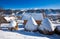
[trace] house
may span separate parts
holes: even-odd
[[[49,34],[50,35],[54,33],[54,29],[55,29],[54,25],[52,25],[52,22],[47,18],[45,18],[42,22],[40,26],[38,28],[40,33],[45,34]]]
[[[22,15],[22,20],[24,20],[24,23],[22,24],[26,25],[27,21],[30,17],[30,15],[26,13],[25,13],[23,14]]]
[[[12,16],[7,17],[9,16],[7,16],[3,17],[9,22],[9,21],[14,19],[15,21],[16,17]]]
[[[36,22],[32,16],[31,15],[27,22],[25,26],[25,31],[37,31],[38,26]]]
[[[17,24],[16,20],[10,20],[10,24],[9,25],[8,30],[12,30],[10,31],[14,30],[18,30],[18,22]]]
[[[5,17],[0,15],[0,24],[3,23],[8,23],[10,22],[6,22],[8,21],[4,18]]]
[[[0,15],[0,27],[2,27],[1,24],[6,23],[10,23],[4,18],[5,17]],[[4,27],[5,27],[5,26],[4,25]]]
[[[41,13],[34,13],[30,15],[34,18],[38,25],[40,25],[42,20],[44,19],[43,14]]]
[[[25,25],[27,21],[30,17],[30,15],[34,18],[38,25],[40,25],[42,20],[44,19],[43,14],[41,13],[30,13],[32,14],[28,13],[30,14],[26,13],[22,16],[22,20],[24,20],[24,23],[23,24]]]

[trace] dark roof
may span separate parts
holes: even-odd
[[[4,16],[0,16],[0,23],[8,23],[6,19],[5,20]]]

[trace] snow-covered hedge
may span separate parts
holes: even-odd
[[[36,31],[38,26],[37,27],[37,23],[35,21],[33,17],[30,17],[27,22],[25,26],[25,30],[28,31]]]
[[[45,18],[42,22],[40,26],[38,28],[40,33],[47,34],[53,34],[53,30],[54,31],[52,24],[51,26],[51,21],[47,18]]]

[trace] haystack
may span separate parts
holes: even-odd
[[[40,26],[38,28],[40,33],[45,34],[49,34],[50,35],[54,33],[54,28],[51,24],[51,21],[47,18],[45,18],[42,22]]]
[[[37,31],[38,26],[36,22],[33,17],[30,17],[27,22],[25,26],[25,30],[28,31]]]

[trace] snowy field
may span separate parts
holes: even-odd
[[[10,31],[6,29],[8,28],[2,28],[4,29],[0,30],[0,39],[60,39],[60,36],[55,34],[51,35],[44,35],[37,32],[28,32],[24,31],[24,29],[22,25],[19,25],[19,27],[18,31]],[[6,25],[7,25],[7,24],[6,23]],[[4,26],[4,25],[3,24],[3,26]]]
[[[60,39],[60,35],[54,34],[53,35],[45,35],[38,32],[26,32],[26,31],[24,31],[24,26],[22,26],[22,23],[25,21],[22,21],[22,20],[18,20],[18,23],[20,22],[20,24],[18,24],[19,25],[19,29],[17,31],[10,31],[6,27],[8,27],[9,26],[9,24],[3,24],[1,25],[2,26],[2,30],[0,30],[0,39]],[[26,20],[27,19],[28,21],[29,15],[30,15],[32,16],[35,17],[36,20],[38,20],[39,19],[40,20],[40,19],[43,19],[44,18],[39,15],[39,14],[36,14],[36,13],[32,14],[31,13],[26,15],[26,14],[23,14],[24,16],[22,16],[24,20],[25,19]],[[13,18],[8,19],[9,17],[6,18],[8,21]],[[54,24],[54,27],[55,25],[60,25],[60,24]],[[37,15],[35,16],[35,15]],[[41,18],[39,19],[39,18]],[[38,15],[39,15],[39,16]],[[26,16],[26,17],[25,17]],[[40,16],[40,17],[39,16]],[[27,17],[28,17],[28,18]],[[38,17],[39,17],[39,18]],[[37,18],[37,19],[36,19]],[[30,23],[30,22],[29,22]],[[54,22],[55,23],[55,22]],[[50,30],[50,29],[49,30]]]

